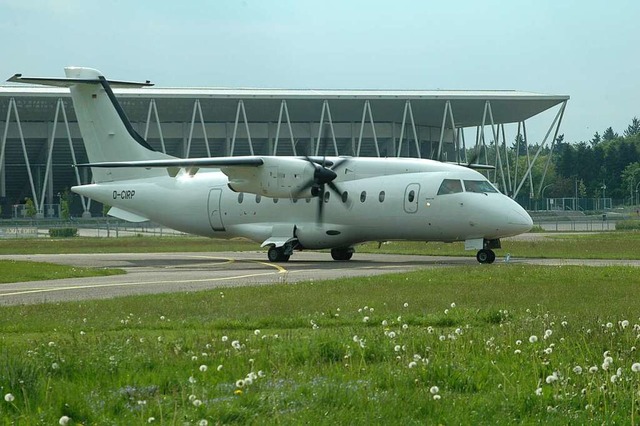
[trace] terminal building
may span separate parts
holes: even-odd
[[[553,147],[569,96],[514,91],[328,90],[237,89],[233,88],[153,88],[115,89],[115,93],[134,127],[154,149],[182,158],[252,155],[310,155],[380,157],[414,157],[466,163],[483,157],[470,158],[469,151],[480,153],[493,149],[491,179],[501,191],[521,201],[533,196],[543,182],[533,182],[529,172],[543,146]],[[71,166],[87,161],[69,92],[62,88],[5,85],[0,87],[0,202],[3,217],[25,217],[25,200],[31,199],[37,212],[36,217],[60,217],[60,198],[72,186],[91,182],[91,170]],[[506,153],[519,133],[526,144],[527,171],[510,165]],[[85,217],[102,215],[102,205],[73,194],[71,215]],[[543,113],[551,119],[537,135],[527,134],[527,122]],[[535,144],[537,151],[529,150]]]

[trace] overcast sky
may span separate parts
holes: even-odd
[[[621,134],[634,116],[640,117],[640,0],[492,0],[406,1],[270,0],[130,1],[58,0],[0,0],[0,77],[7,78],[17,72],[33,76],[63,76],[63,66],[73,65],[95,67],[112,79],[150,80],[160,86],[210,86],[295,88],[444,89],[512,89],[571,96],[561,130],[568,141],[587,140],[610,125]]]

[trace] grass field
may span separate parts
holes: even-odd
[[[74,238],[59,240],[45,238],[35,239],[8,239],[0,240],[0,254],[70,253],[91,252],[101,253],[124,252],[204,252],[260,250],[259,244],[240,239],[230,240],[220,240],[195,237],[145,237],[104,238]],[[495,251],[500,258],[507,253],[517,257],[558,258],[640,259],[640,234],[634,230],[626,232],[607,232],[576,234],[553,234],[542,239],[520,240],[504,240],[502,249]],[[462,243],[389,242],[378,247],[378,243],[370,243],[356,247],[356,252],[457,256],[475,256],[475,251],[465,251]]]
[[[75,424],[203,424],[301,424],[527,424],[637,423],[640,385],[640,355],[636,350],[640,333],[640,280],[634,268],[541,267],[504,264],[490,266],[435,269],[400,275],[192,293],[135,297],[111,300],[0,308],[0,393],[11,401],[0,400],[0,415],[6,424],[55,424],[61,416],[69,416]]]
[[[103,269],[74,267],[49,263],[21,261],[7,260],[0,260],[0,284],[5,283],[47,280],[66,278],[71,278],[90,277],[123,274],[124,271],[116,269]]]

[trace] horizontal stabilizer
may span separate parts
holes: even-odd
[[[130,212],[116,207],[111,207],[107,214],[114,217],[130,222],[137,223],[148,221],[150,219]]]
[[[58,87],[70,87],[79,84],[101,84],[100,79],[96,78],[58,78],[24,77],[20,74],[16,74],[8,79],[7,82],[34,84]],[[111,87],[120,88],[138,88],[148,86],[153,86],[153,84],[148,81],[144,82],[132,82],[112,80],[107,80],[107,81]]]

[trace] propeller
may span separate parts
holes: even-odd
[[[336,172],[340,167],[345,167],[349,160],[348,158],[341,158],[334,162],[327,162],[325,153],[326,151],[326,139],[322,138],[322,146],[323,156],[321,161],[317,158],[312,158],[306,155],[304,156],[305,160],[311,164],[314,168],[313,177],[303,184],[293,195],[297,196],[309,189],[311,190],[311,195],[318,198],[317,222],[322,223],[325,200],[327,191],[326,187],[337,195],[342,200],[344,192],[333,182],[338,176]]]

